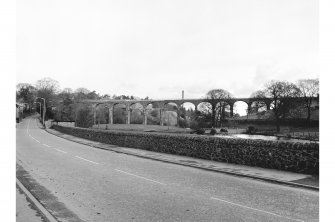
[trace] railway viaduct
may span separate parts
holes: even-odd
[[[107,107],[109,111],[109,124],[113,124],[113,112],[115,106],[121,104],[125,106],[127,112],[126,124],[130,124],[130,118],[132,109],[132,105],[136,104],[140,104],[143,108],[144,118],[143,124],[147,125],[148,107],[150,104],[154,106],[159,110],[160,114],[160,125],[163,125],[164,113],[166,110],[166,105],[172,105],[176,107],[177,117],[179,123],[180,115],[180,109],[184,103],[190,103],[194,105],[197,111],[199,104],[204,103],[209,103],[213,108],[219,103],[224,102],[230,106],[230,116],[234,115],[233,108],[235,103],[241,101],[246,103],[249,111],[253,102],[261,102],[266,105],[267,110],[270,110],[270,106],[273,100],[269,98],[231,98],[227,99],[182,99],[160,100],[99,100],[83,100],[78,103],[82,103],[91,105],[93,113],[93,123],[96,124],[97,114],[97,107],[100,105]],[[304,98],[299,97],[295,98],[289,98],[295,100],[301,100]],[[319,99],[317,96],[314,100],[318,103]]]

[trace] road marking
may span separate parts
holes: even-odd
[[[90,162],[94,164],[99,164],[99,163],[89,160],[86,159],[79,156],[74,156],[77,158]]]
[[[41,144],[47,147],[52,147],[46,144]]]
[[[36,142],[40,143],[40,141],[36,140],[38,139],[33,138]]]
[[[53,148],[56,150],[63,153],[68,153],[64,151],[56,148]]]
[[[283,216],[270,212],[262,210],[261,210],[254,208],[242,205],[227,201],[217,198],[213,197],[209,198],[211,199],[220,201],[233,205],[238,206],[244,208],[250,209],[256,211],[268,214],[279,217],[295,221],[304,222],[303,220],[291,218]]]
[[[120,172],[121,172],[132,176],[140,178],[146,180],[156,183],[163,185],[167,185],[165,184],[160,182],[150,179],[140,176],[130,173],[117,169],[114,170]]]
[[[30,135],[28,131],[29,127],[29,124],[31,119],[29,119],[27,126],[27,133]]]

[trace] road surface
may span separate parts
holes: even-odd
[[[37,119],[32,117],[24,119],[17,127],[17,176],[23,184],[33,191],[50,212],[61,221],[318,221],[319,213],[319,192],[309,190],[290,187],[244,178],[178,165],[156,161],[94,148],[57,137],[41,129]]]

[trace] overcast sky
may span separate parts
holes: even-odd
[[[261,88],[270,79],[294,81],[303,78],[318,78],[318,0],[312,0],[186,0],[169,0],[165,1],[153,0],[63,0],[52,1],[47,0],[17,0],[17,82],[34,83],[45,76],[58,80],[62,88],[75,88],[84,87],[102,94],[122,94],[154,98],[180,98],[183,89],[187,98],[201,98],[209,89],[220,88],[228,90],[236,97],[247,97],[254,91]]]

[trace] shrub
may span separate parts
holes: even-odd
[[[199,135],[204,135],[205,133],[205,129],[201,128],[197,128],[199,129],[196,129],[196,133]]]
[[[180,118],[179,121],[179,126],[182,128],[186,128],[187,126],[187,121],[184,119]]]
[[[210,131],[211,136],[212,135],[215,135],[216,133],[216,129],[212,128]]]
[[[257,129],[253,126],[248,126],[247,130],[246,131],[247,134],[253,134],[257,132]]]
[[[222,133],[228,133],[228,130],[224,128],[221,128],[220,131]]]
[[[199,129],[200,128],[198,122],[194,120],[190,122],[190,129],[195,130]]]

